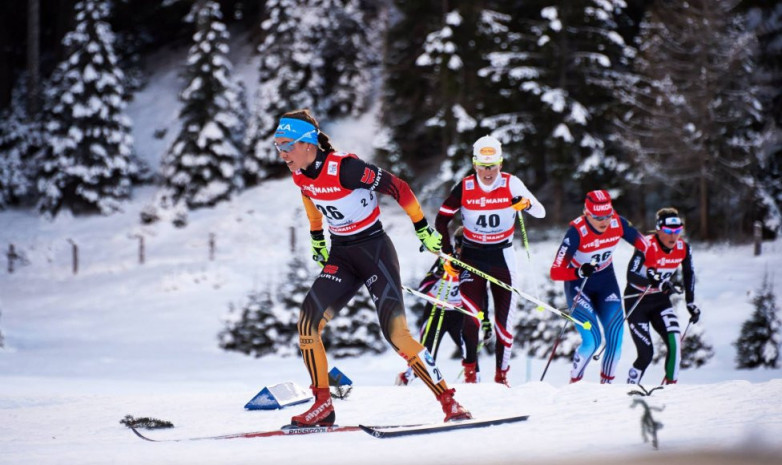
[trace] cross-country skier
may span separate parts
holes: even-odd
[[[436,218],[435,224],[438,232],[443,235],[443,252],[449,254],[453,252],[447,226],[456,214],[460,212],[464,229],[462,261],[513,287],[518,286],[515,254],[512,245],[517,216],[525,212],[537,218],[545,217],[545,209],[517,176],[501,171],[503,158],[501,143],[493,136],[483,136],[473,144],[473,165],[475,172],[457,183],[443,203]],[[465,317],[463,335],[465,344],[464,373],[466,383],[477,383],[479,371],[477,353],[480,331],[483,326],[485,341],[491,337],[492,330],[496,330],[495,382],[510,386],[507,378],[513,338],[512,328],[516,306],[516,294],[493,283],[489,285],[494,303],[494,326],[490,323],[487,307],[487,280],[465,269],[460,273],[460,292],[464,307],[475,315],[482,311],[486,317],[483,325],[479,324],[476,318]]]
[[[335,418],[328,382],[328,363],[321,336],[324,327],[356,293],[362,284],[366,286],[376,306],[382,333],[394,349],[403,357],[440,401],[446,421],[472,418],[471,414],[454,399],[454,389],[449,388],[428,351],[411,336],[406,320],[398,260],[394,245],[381,227],[378,194],[391,195],[407,213],[413,223],[417,236],[428,250],[436,253],[440,250],[441,236],[429,226],[414,194],[407,183],[387,171],[361,160],[354,154],[337,152],[308,110],[298,110],[284,114],[275,131],[274,144],[293,176],[293,180],[300,189],[311,232],[313,257],[323,268],[304,300],[298,322],[299,342],[305,365],[311,378],[311,388],[316,400],[309,410],[292,418],[291,423],[296,426],[333,425]],[[327,248],[323,230],[323,217],[329,226],[332,248]]]
[[[590,322],[592,327],[588,330],[576,325],[582,340],[574,355],[571,377],[571,384],[581,380],[589,361],[601,343],[601,324],[605,338],[606,348],[602,363],[601,383],[611,383],[614,378],[614,372],[620,356],[623,332],[623,314],[621,296],[612,262],[613,253],[621,238],[642,252],[648,248],[648,241],[629,222],[614,211],[609,193],[604,190],[593,190],[586,195],[583,215],[572,221],[558,250],[550,271],[551,279],[563,282],[568,307],[573,309],[573,301],[577,300],[571,316],[578,320]]]
[[[445,333],[449,334],[454,343],[460,350],[463,358],[464,354],[464,347],[462,333],[464,313],[453,309],[439,307],[435,304],[427,304],[423,317],[423,323],[420,331],[422,344],[429,350],[435,360],[437,359],[440,343]],[[437,259],[419,284],[418,291],[437,299],[458,307],[462,306],[459,285],[458,271],[449,264]],[[395,385],[406,385],[415,378],[415,373],[409,366],[406,371],[399,373],[395,381]],[[463,239],[463,228],[459,227],[454,233],[455,253],[457,257],[461,255]]]
[[[650,329],[652,328],[662,337],[667,349],[664,384],[672,384],[677,382],[681,357],[680,348],[681,331],[677,316],[670,299],[670,295],[677,290],[673,280],[680,266],[682,270],[685,298],[692,323],[697,323],[700,317],[700,310],[694,302],[694,270],[690,245],[681,238],[684,227],[684,222],[675,208],[663,208],[656,213],[656,231],[646,237],[650,245],[646,252],[636,251],[628,265],[625,293],[625,306],[633,311],[627,317],[631,336],[637,351],[637,357],[629,371],[627,382],[631,384],[639,384],[653,357],[654,351]]]

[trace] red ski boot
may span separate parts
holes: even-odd
[[[455,389],[451,388],[441,393],[437,398],[440,402],[445,416],[444,422],[460,420],[467,420],[472,418],[471,413],[458,403],[454,398]]]
[[[495,382],[501,384],[502,384],[510,388],[510,385],[507,376],[510,367],[509,367],[504,370],[497,368],[496,372],[495,373]]]
[[[464,368],[464,383],[477,383],[477,362],[467,363],[463,361],[462,364]]]
[[[309,410],[299,415],[292,417],[291,424],[295,426],[329,426],[334,424],[335,420],[335,412],[332,403],[330,388],[321,388],[311,387],[313,393],[315,397],[315,401]]]

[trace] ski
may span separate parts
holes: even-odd
[[[511,423],[524,421],[528,419],[529,415],[505,417],[485,420],[469,420],[457,421],[450,423],[420,425],[405,427],[396,427],[392,428],[380,426],[370,426],[358,425],[363,431],[377,438],[388,438],[415,435],[427,434],[473,428],[479,428]]]
[[[360,426],[340,426],[336,425],[328,426],[298,427],[290,425],[286,425],[278,429],[274,430],[252,432],[236,433],[220,435],[198,437],[163,439],[153,439],[141,433],[134,427],[130,427],[133,432],[141,439],[152,442],[176,442],[206,440],[237,439],[240,438],[251,438],[281,436],[290,436],[310,434],[361,431]]]

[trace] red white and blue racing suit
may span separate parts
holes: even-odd
[[[620,356],[623,337],[623,319],[622,300],[612,261],[614,251],[621,238],[639,250],[644,251],[648,248],[648,241],[625,219],[614,212],[611,218],[608,228],[601,234],[594,229],[583,215],[572,221],[559,248],[550,271],[551,279],[558,281],[563,281],[568,307],[573,308],[572,315],[576,320],[591,323],[591,328],[587,330],[577,324],[582,341],[575,353],[571,373],[571,382],[578,381],[583,377],[587,364],[602,342],[600,325],[605,335],[606,347],[602,362],[601,383],[610,383],[614,378],[614,373]],[[582,287],[585,279],[578,276],[578,268],[585,263],[593,263],[597,268]],[[573,301],[578,296],[574,307]]]

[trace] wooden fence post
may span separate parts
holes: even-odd
[[[71,244],[72,248],[72,271],[74,275],[77,275],[78,271],[79,264],[78,253],[78,246],[73,240],[69,238],[68,241]]]
[[[762,249],[762,221],[755,221],[754,224],[754,255],[757,256],[761,255]]]
[[[295,229],[292,225],[290,228],[290,250],[292,253],[295,252],[295,246],[296,240]]]
[[[139,264],[144,264],[145,262],[145,239],[143,235],[139,234],[137,236],[139,240],[138,253],[138,258]]]
[[[14,260],[18,258],[18,255],[16,254],[14,245],[10,242],[7,254],[8,266],[8,273],[11,274],[14,272]]]

